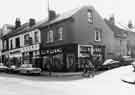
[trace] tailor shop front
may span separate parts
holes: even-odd
[[[22,61],[22,56],[21,49],[17,49],[9,51],[10,52],[9,55],[9,60],[8,65],[11,66],[9,65],[14,65],[19,67],[21,65]]]
[[[73,72],[78,71],[84,68],[84,66],[83,66],[85,62],[89,62],[91,55],[92,57],[93,51],[93,46],[91,45],[85,45],[71,44],[67,44],[69,45],[65,45],[57,46],[47,47],[41,50],[41,55],[43,58],[43,70],[45,70],[45,71],[49,70],[50,67],[52,71],[57,72]]]
[[[40,51],[39,48],[40,50],[39,46],[40,47],[39,43],[38,45],[34,45],[28,46],[23,48],[22,56],[24,56],[22,58],[23,62],[21,63],[26,64],[33,64],[34,67],[40,67],[41,69],[42,65],[41,67],[42,63],[42,61],[41,63],[42,59],[40,55]]]

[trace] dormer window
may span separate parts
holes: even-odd
[[[53,30],[49,30],[47,33],[47,43],[49,43],[53,42],[54,38],[53,40]]]
[[[92,10],[88,10],[88,23],[92,24],[93,22],[93,17]]]

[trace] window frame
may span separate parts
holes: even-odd
[[[20,48],[20,37],[16,37],[15,40],[15,48]],[[17,38],[19,42],[17,45]]]
[[[49,30],[47,33],[47,38],[46,42],[49,43],[55,42],[54,41],[54,31],[53,30]]]
[[[35,43],[39,43],[40,41],[40,37],[39,32],[41,31],[36,29],[34,32],[34,37]]]
[[[13,39],[10,39],[10,49],[13,49]]]
[[[56,40],[59,41],[63,40],[63,36],[64,28],[65,27],[61,26],[57,28],[57,36],[56,34],[57,38]]]
[[[91,9],[88,9],[87,13],[88,19],[88,23],[93,24],[93,13]]]
[[[99,41],[97,42],[101,41],[102,37],[101,38],[102,32],[100,29],[96,29],[94,32],[95,36],[95,41]],[[98,39],[97,40],[97,38],[98,38]]]
[[[24,39],[24,46],[26,46],[27,45],[26,40],[29,40],[30,35],[31,34],[27,33],[26,34],[25,33],[23,37]],[[25,37],[27,34],[28,35],[28,39],[27,36],[25,40]]]

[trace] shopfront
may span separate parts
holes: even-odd
[[[3,52],[2,53],[2,62],[4,65],[8,65],[9,61],[9,52],[7,51]]]
[[[41,62],[40,51],[40,47],[38,43],[37,45],[33,45],[24,47],[22,51],[22,54],[23,58],[22,56],[23,62],[23,64],[33,64],[33,66],[38,67],[42,67],[40,66]]]
[[[101,63],[98,64],[102,64],[104,62],[105,58],[105,46],[103,45],[94,45],[93,48],[93,58],[94,56],[96,60],[98,57],[98,61],[99,59]]]
[[[91,60],[92,62],[93,54],[93,46],[91,45],[78,45],[78,70],[83,70],[84,69],[84,65],[87,63],[88,65]]]
[[[75,66],[76,60],[77,50],[76,46],[78,45],[74,44],[71,44],[69,45],[63,45],[59,46],[47,47],[42,50],[41,51],[41,55],[43,59],[43,65],[42,63],[43,69],[44,70],[49,70],[51,68],[52,71],[57,72],[64,72],[71,71],[75,71]]]
[[[9,61],[8,65],[10,66],[11,65],[15,65],[19,67],[21,65],[22,61],[22,56],[21,49],[17,49],[19,50],[11,50],[9,56]]]
[[[83,45],[73,44],[69,44],[71,45],[66,45],[56,46],[44,48],[45,49],[41,50],[41,55],[43,59],[43,64],[42,62],[43,70],[45,70],[45,71],[50,69],[50,67],[52,71],[67,72],[72,72],[80,70],[84,68],[84,64],[87,62],[88,62],[92,59],[93,55],[93,46],[91,45]]]

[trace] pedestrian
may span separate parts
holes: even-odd
[[[89,60],[88,64],[89,66],[89,72],[92,77],[96,76],[95,75],[95,68],[91,61]]]
[[[49,63],[48,62],[47,67],[49,73],[49,76],[51,76],[51,63]]]

